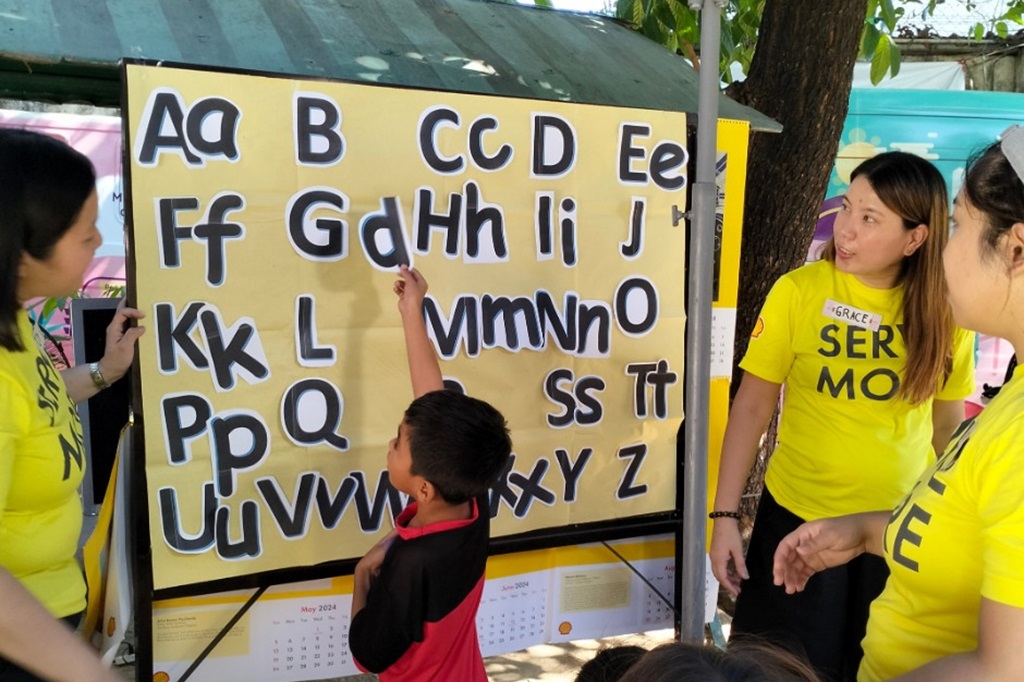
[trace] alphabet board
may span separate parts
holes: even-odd
[[[153,573],[154,590],[359,557],[391,526],[405,499],[388,484],[384,454],[411,396],[400,323],[391,289],[399,263],[412,263],[431,283],[424,314],[447,380],[502,410],[513,432],[514,460],[491,492],[492,537],[672,511],[676,498],[676,435],[682,418],[687,124],[683,114],[128,63],[124,114],[129,174],[131,289],[149,327],[138,352]]]

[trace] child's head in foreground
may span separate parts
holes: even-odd
[[[418,502],[426,501],[426,493],[448,504],[461,504],[483,493],[494,483],[506,464],[511,452],[511,439],[504,416],[488,403],[452,390],[438,390],[421,396],[412,402],[405,412],[397,437],[390,442],[388,453],[388,472],[392,485]]]
[[[624,645],[603,649],[596,654],[594,658],[583,665],[576,677],[575,682],[618,682],[628,669],[634,665],[648,651],[642,647],[633,645]]]
[[[819,682],[820,678],[805,661],[786,650],[763,642],[747,640],[731,643],[725,652],[714,647],[677,642],[662,645],[645,654],[620,678],[619,682]]]

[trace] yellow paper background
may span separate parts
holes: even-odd
[[[429,253],[412,253],[444,315],[462,295],[528,297],[543,289],[560,305],[566,292],[613,305],[617,286],[629,276],[653,281],[659,296],[658,322],[639,339],[624,335],[613,320],[608,357],[579,358],[550,346],[543,350],[490,348],[442,362],[442,372],[503,411],[512,429],[517,473],[528,478],[542,457],[549,463],[541,484],[556,497],[552,505],[535,499],[522,519],[503,501],[492,523],[493,536],[670,510],[675,504],[675,439],[682,414],[684,313],[684,222],[672,226],[673,208],[684,212],[686,190],[666,191],[655,184],[625,185],[616,178],[621,123],[649,124],[653,134],[635,141],[648,155],[663,140],[685,144],[685,117],[680,114],[171,68],[130,65],[127,70],[129,153],[136,299],[150,327],[139,346],[155,589],[359,556],[392,524],[385,512],[380,529],[361,530],[352,500],[335,528],[324,529],[313,502],[303,535],[285,538],[255,484],[273,478],[289,505],[295,499],[299,474],[315,471],[335,495],[344,478],[362,471],[374,497],[387,445],[411,397],[402,334],[391,288],[395,275],[372,267],[359,244],[358,225],[364,215],[379,210],[382,197],[398,197],[409,242],[415,244],[413,204],[417,188],[433,187],[437,212],[470,181],[479,184],[484,202],[503,207],[509,257],[504,263],[469,263],[442,253],[443,235],[433,231]],[[173,394],[200,394],[218,416],[241,411],[260,415],[270,432],[270,453],[253,468],[237,472],[234,493],[220,500],[231,543],[242,539],[241,502],[253,500],[259,513],[259,555],[226,560],[214,545],[192,553],[177,552],[165,542],[157,495],[164,488],[175,491],[184,535],[198,535],[204,524],[202,486],[214,478],[207,432],[189,441],[189,461],[169,464],[160,401]],[[271,372],[268,380],[253,384],[237,378],[231,391],[216,391],[210,371],[193,369],[179,357],[175,372],[158,371],[155,305],[170,302],[178,315],[194,300],[216,306],[228,327],[246,318],[254,323]],[[237,136],[239,160],[207,159],[201,167],[188,167],[177,154],[162,152],[153,166],[141,166],[136,155],[146,103],[158,87],[178,92],[186,108],[209,96],[227,99],[242,111]],[[155,204],[161,198],[196,197],[201,208],[177,214],[180,226],[199,224],[212,199],[225,191],[243,195],[246,206],[227,217],[245,228],[245,238],[226,241],[226,278],[218,288],[206,283],[206,247],[198,240],[179,240],[180,267],[162,267]],[[312,216],[346,220],[349,253],[337,262],[315,262],[299,255],[288,240],[285,211],[291,197],[310,187],[333,187],[350,199],[345,215],[322,210]],[[300,448],[284,435],[281,399],[293,382],[314,376],[331,382],[345,397],[340,431],[351,443],[343,453],[325,444]],[[458,173],[442,177],[423,162],[417,149],[417,126],[422,112],[441,103],[460,113],[460,127],[439,129],[437,146],[447,156],[466,153],[468,127],[481,115],[495,116],[500,126],[482,138],[489,154],[506,142],[515,148],[511,163],[490,173],[468,164]],[[297,166],[293,138],[293,94],[298,92],[326,94],[340,105],[346,148],[340,163],[324,167]],[[533,212],[536,193],[544,190],[576,201],[578,264],[568,268],[558,259],[537,261]],[[555,368],[569,368],[576,379],[597,375],[607,386],[596,395],[605,410],[599,425],[552,429],[545,418],[564,409],[544,396],[543,379]],[[531,114],[555,114],[571,122],[576,134],[577,158],[573,169],[560,178],[531,178]],[[634,417],[634,378],[624,371],[627,364],[665,359],[677,379],[667,390],[667,418]],[[336,346],[336,362],[330,367],[306,368],[297,363],[295,338],[296,296],[314,295],[317,342]],[[631,462],[617,453],[619,448],[644,443],[648,453],[633,485],[647,486],[643,494],[621,500],[615,495]],[[620,242],[628,241],[632,198],[646,199],[644,249],[633,261],[619,255]],[[560,447],[574,462],[584,447],[594,451],[570,503],[554,453]],[[634,158],[632,168],[640,171],[647,163]]]

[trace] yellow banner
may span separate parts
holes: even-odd
[[[502,410],[513,432],[515,460],[492,491],[492,536],[671,510],[676,498],[676,434],[682,417],[687,126],[682,114],[129,64],[126,105],[135,294],[149,329],[139,346],[155,589],[359,556],[390,526],[405,500],[387,484],[385,452],[411,396],[400,322],[391,290],[398,264],[409,261],[431,282],[424,313],[447,379]]]

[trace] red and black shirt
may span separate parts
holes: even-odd
[[[486,495],[471,500],[472,512],[470,519],[435,523],[416,528],[407,527],[417,510],[417,503],[410,503],[396,519],[397,536],[384,558],[379,575],[369,590],[365,607],[357,614],[350,626],[349,645],[357,666],[364,671],[378,673],[381,682],[487,682],[477,637],[475,619],[483,588],[489,536],[489,508]]]

